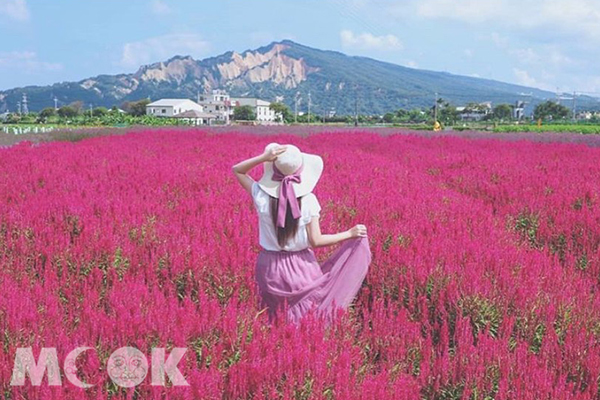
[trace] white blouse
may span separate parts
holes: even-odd
[[[254,205],[258,212],[259,222],[259,245],[266,250],[275,251],[297,251],[305,249],[309,247],[309,243],[306,228],[306,226],[314,216],[320,217],[321,207],[314,193],[309,193],[301,198],[301,216],[299,221],[298,230],[295,236],[289,239],[285,246],[282,248],[278,245],[277,237],[270,210],[270,196],[260,188],[257,182],[254,182],[252,186],[252,195]]]

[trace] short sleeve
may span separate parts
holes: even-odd
[[[302,198],[302,214],[305,225],[309,223],[312,217],[319,217],[320,215],[321,207],[316,197],[312,192]]]
[[[269,196],[264,193],[256,181],[252,185],[252,193],[253,203],[258,212],[266,212],[267,208],[267,197]]]

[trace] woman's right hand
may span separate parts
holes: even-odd
[[[266,149],[262,156],[262,160],[271,162],[276,160],[279,155],[283,153],[287,150],[286,146],[279,145],[281,146],[274,146],[270,148]]]
[[[349,231],[351,238],[360,237],[367,237],[367,230],[365,226],[366,225],[358,224],[350,229]]]

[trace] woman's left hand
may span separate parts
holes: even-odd
[[[272,148],[265,151],[262,156],[265,161],[275,161],[278,156],[283,153],[287,150],[287,146],[278,146]]]

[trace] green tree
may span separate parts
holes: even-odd
[[[84,104],[83,101],[77,100],[78,101],[74,101],[67,106],[75,110],[77,114],[81,113],[81,112],[83,109]]]
[[[60,118],[72,118],[78,115],[78,112],[73,107],[69,106],[64,106],[60,108],[59,108],[57,112]]]
[[[451,125],[455,124],[458,118],[459,114],[456,107],[446,102],[439,110],[438,119],[446,125]]]
[[[408,122],[415,123],[421,123],[427,121],[428,117],[426,112],[425,112],[420,109],[413,109],[409,111],[408,116]]]
[[[501,120],[510,120],[512,116],[513,107],[511,105],[507,104],[500,104],[496,106],[495,106],[493,110],[493,114],[494,118]]]
[[[233,119],[236,120],[244,120],[251,121],[256,120],[256,116],[253,107],[252,107],[248,105],[243,105],[245,106],[239,106],[234,108]]]
[[[95,117],[101,117],[105,116],[108,112],[108,110],[104,107],[97,107],[92,110],[92,115]]]
[[[456,109],[456,107],[451,104],[447,101],[441,98],[437,99],[437,120],[447,125],[451,125],[455,123],[458,118],[459,113]],[[435,105],[431,110],[431,117],[433,117],[435,113]]]
[[[409,111],[408,111],[404,109],[398,109],[396,112],[396,117],[398,121],[403,122],[407,122],[409,118]]]
[[[395,115],[393,113],[389,112],[385,114],[384,113],[383,120],[386,123],[393,123],[395,119]]]
[[[122,108],[125,111],[129,114],[133,116],[142,116],[146,114],[146,106],[150,103],[150,99],[141,99],[141,100],[123,103]]]
[[[56,111],[55,109],[51,107],[46,107],[48,108],[44,108],[39,114],[39,117],[45,119],[52,117],[56,115]]]
[[[280,102],[274,102],[270,104],[269,108],[274,111],[277,117],[279,118],[280,122],[287,122],[291,120],[292,118],[291,112],[289,108],[284,104]]]
[[[535,119],[549,120],[566,119],[570,114],[570,109],[567,107],[557,103],[553,101],[548,101],[538,104],[535,108],[533,114]]]

